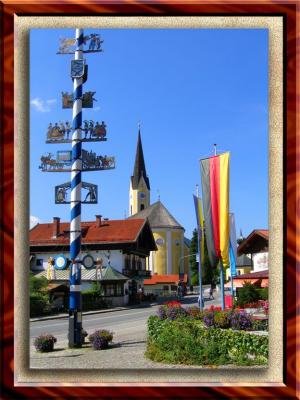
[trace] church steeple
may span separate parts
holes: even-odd
[[[129,211],[129,215],[132,215],[146,208],[150,205],[150,183],[146,171],[140,132],[140,127],[139,127],[137,144],[135,160],[134,166],[133,173],[130,180],[130,188]]]
[[[142,143],[141,141],[140,128],[138,134],[138,139],[136,153],[133,175],[131,178],[132,182],[132,188],[137,190],[141,177],[145,178],[144,179],[148,190],[150,190],[150,186],[149,179],[147,176],[143,152]]]

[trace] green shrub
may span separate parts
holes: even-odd
[[[35,292],[34,292],[30,294],[30,316],[31,318],[41,316],[47,314],[49,314],[51,310],[51,306],[49,300],[49,296],[41,293]]]
[[[99,295],[97,291],[89,290],[85,291],[82,291],[82,311],[93,310],[98,309],[107,308],[107,304],[103,298]]]
[[[259,299],[259,293],[258,288],[254,285],[248,282],[244,282],[244,283],[243,287],[238,289],[238,292],[237,305],[242,307],[248,304],[257,302]]]
[[[268,320],[267,318],[265,319],[254,319],[252,323],[252,329],[256,331],[268,331]]]
[[[266,288],[259,288],[257,289],[259,296],[259,300],[268,300],[268,287],[264,287]]]
[[[161,320],[155,316],[151,316],[148,320],[148,336],[146,356],[152,360],[167,363],[179,363],[191,365],[215,365],[228,364],[243,365],[266,364],[268,356],[268,337],[255,335],[242,331],[234,331],[230,329],[225,330],[217,328],[206,329],[200,321],[183,318],[172,321],[167,319]]]
[[[37,277],[32,274],[34,273],[30,273],[29,278],[29,289],[30,293],[35,292],[42,292],[40,291],[46,292],[47,290],[48,285],[48,281],[46,277]]]
[[[58,340],[51,334],[41,334],[40,336],[36,337],[34,341],[34,345],[37,351],[42,352],[48,352],[53,351],[54,347],[54,343]]]

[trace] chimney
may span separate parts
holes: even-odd
[[[96,215],[96,227],[100,227],[101,225],[101,221],[102,215]]]
[[[59,236],[60,232],[60,218],[58,217],[53,217],[53,237],[56,238]]]

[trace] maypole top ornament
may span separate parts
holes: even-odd
[[[86,46],[86,48],[83,48],[83,53],[87,53],[102,52],[101,44],[103,43],[99,34],[92,33],[94,34],[92,34],[85,36],[84,35],[83,46]],[[71,38],[67,38],[61,37],[60,40],[60,46],[58,50],[57,54],[73,54],[75,53],[76,45],[76,40]]]

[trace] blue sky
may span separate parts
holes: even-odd
[[[89,172],[83,173],[83,181],[98,184],[99,205],[82,205],[82,220],[93,220],[96,213],[112,219],[122,219],[128,214],[129,190],[129,180],[133,171],[139,120],[146,167],[151,187],[151,202],[158,200],[158,190],[162,202],[186,230],[186,236],[190,238],[196,223],[192,195],[195,191],[195,185],[200,183],[199,159],[213,154],[213,144],[217,143],[219,152],[230,151],[230,210],[235,213],[237,234],[241,228],[245,237],[254,229],[268,228],[268,31],[263,29],[86,29],[84,33],[101,33],[104,53],[86,54],[89,75],[83,91],[96,91],[94,109],[83,109],[83,119],[107,122],[107,142],[85,143],[82,148],[116,157],[116,169],[108,171]],[[54,205],[54,186],[70,180],[70,173],[45,173],[38,168],[41,155],[59,150],[71,150],[71,144],[54,145],[45,143],[48,124],[72,119],[72,109],[61,109],[61,91],[72,91],[70,68],[71,55],[56,55],[60,37],[74,37],[74,29],[32,29],[30,36],[30,214],[42,222],[50,222],[53,216],[61,217],[64,222],[70,219],[69,205]]]

